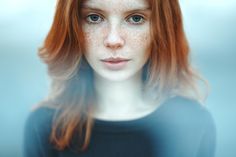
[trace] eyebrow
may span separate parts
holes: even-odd
[[[133,8],[127,11],[124,12],[126,13],[134,12],[143,11],[150,11],[151,9],[151,7],[147,7],[143,8]],[[90,6],[86,5],[82,5],[82,9],[89,9],[101,12],[104,12],[104,10],[103,10],[98,7]]]

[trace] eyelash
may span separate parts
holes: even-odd
[[[98,14],[93,13],[88,15],[85,17],[85,20],[88,22],[86,23],[93,24],[99,24],[102,20],[103,22],[103,18]],[[136,25],[140,25],[144,23],[145,21],[145,20],[144,16],[137,14],[133,14],[131,17],[130,15],[128,19],[136,16],[137,17],[141,18],[141,22],[140,22],[135,23],[137,22],[131,22],[131,24]],[[89,21],[89,17],[93,16],[93,15],[97,16],[101,19],[99,20],[100,22],[93,21],[90,19]]]

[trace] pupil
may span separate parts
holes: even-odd
[[[97,21],[99,17],[96,15],[92,15],[91,18],[93,21]]]
[[[138,16],[134,16],[133,19],[135,22],[139,22],[140,21],[140,17]]]

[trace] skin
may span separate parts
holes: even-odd
[[[85,34],[86,46],[86,50],[85,57],[94,71],[94,79],[95,89],[97,96],[97,101],[94,118],[109,120],[128,120],[140,118],[148,114],[154,110],[156,106],[150,105],[152,103],[143,97],[142,90],[142,79],[141,81],[142,68],[147,61],[150,53],[150,16],[151,12],[146,0],[87,0],[83,5],[82,13],[83,19],[83,30]],[[130,59],[126,66],[118,70],[112,70],[106,67],[101,60],[110,57],[120,57]]]

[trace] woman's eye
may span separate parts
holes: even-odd
[[[103,19],[100,15],[96,14],[91,14],[86,17],[86,21],[90,24],[97,24],[103,21]],[[135,24],[136,25],[144,23],[145,20],[143,16],[139,15],[132,15],[134,16],[130,16],[128,19],[128,22],[132,24]]]
[[[102,19],[99,15],[95,14],[91,14],[86,17],[86,21],[89,23],[96,24],[101,22],[102,20]]]
[[[127,20],[133,24],[142,24],[144,21],[144,17],[140,15],[134,15],[132,16]]]

